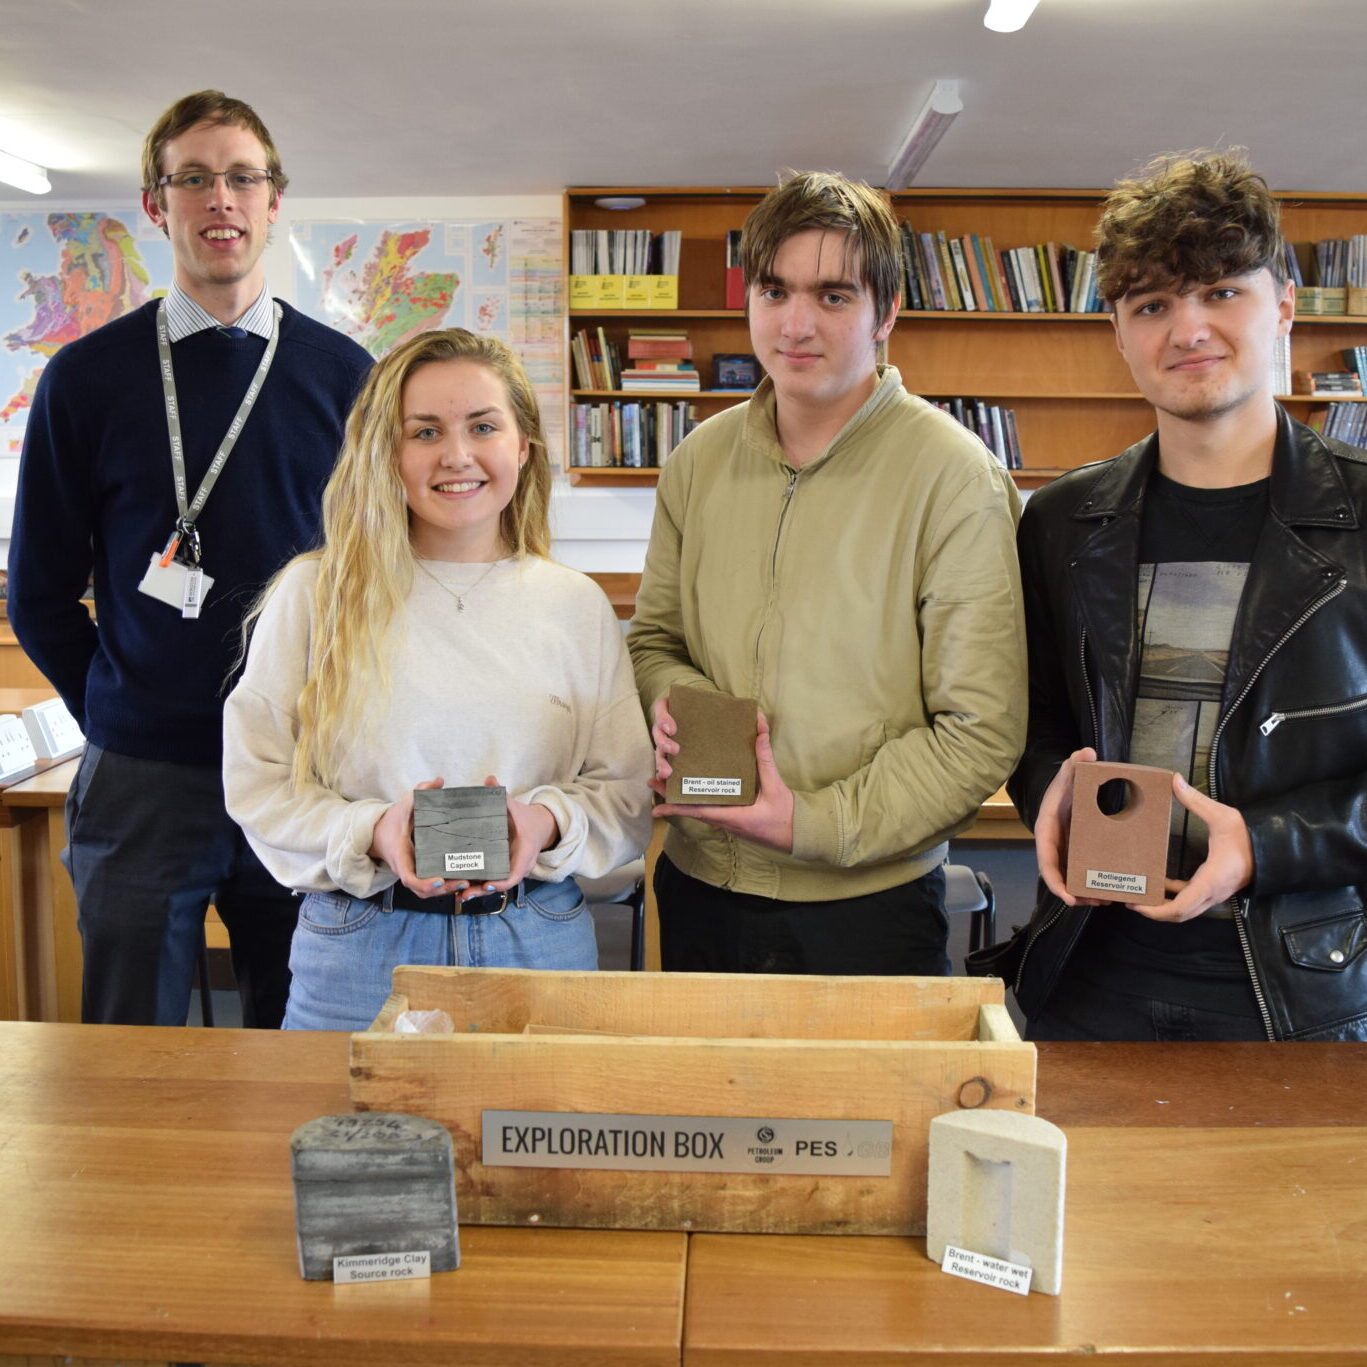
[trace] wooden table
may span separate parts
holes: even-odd
[[[347,1035],[9,1023],[0,1025],[0,1213],[0,1363],[42,1367],[64,1356],[102,1360],[382,1367],[386,1364],[678,1364],[687,1251],[684,1234],[530,1229],[462,1228],[462,1269],[417,1282],[339,1286],[298,1277],[287,1137],[297,1125],[318,1115],[348,1110]]]
[[[1033,836],[1022,820],[1003,786],[983,803],[973,825],[954,837],[954,841],[973,840],[1007,841],[1033,844]]]
[[[0,1019],[80,1021],[82,960],[73,887],[59,856],[65,845],[64,801],[80,760],[75,758],[57,762],[40,762],[40,772],[0,791]]]
[[[1021,1297],[948,1277],[925,1258],[923,1239],[826,1239],[697,1235],[690,1242],[685,1364],[843,1364],[988,1363],[1012,1367],[1113,1353],[1131,1367],[1163,1363],[1275,1367],[1367,1363],[1367,1045],[1041,1045],[1037,1111],[1065,1128],[1069,1143],[1064,1285],[1062,1295]]]
[[[276,1364],[707,1363],[1010,1365],[1114,1354],[1131,1367],[1177,1364],[1328,1367],[1367,1360],[1367,1045],[1040,1045],[1038,1105],[1069,1134],[1069,1182],[1063,1295],[1018,1297],[948,1277],[925,1259],[923,1239],[716,1236],[533,1229],[462,1228],[463,1268],[425,1282],[341,1287],[297,1278],[286,1138],[303,1119],[348,1108],[345,1035],[0,1023],[0,1208],[9,1237],[0,1242],[0,1356],[0,1363],[45,1367],[57,1358]]]

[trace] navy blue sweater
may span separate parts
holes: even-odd
[[[279,345],[267,380],[199,520],[205,573],[215,580],[196,621],[137,590],[151,555],[164,547],[177,513],[151,303],[62,348],[40,378],[26,429],[9,563],[9,614],[20,644],[57,689],[91,741],[118,754],[213,766],[221,761],[222,704],[244,614],[265,582],[291,555],[316,545],[320,528],[320,497],[339,450],[346,414],[372,359],[345,336],[284,305]],[[188,495],[192,498],[260,362],[265,340],[208,330],[173,344],[172,355],[185,447]],[[98,629],[79,604],[93,568]]]

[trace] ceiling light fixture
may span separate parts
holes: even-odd
[[[984,19],[984,26],[991,30],[1006,33],[1018,31],[1023,28],[1038,4],[1038,0],[990,0],[987,12]]]
[[[958,82],[954,80],[936,81],[930,96],[916,117],[900,149],[891,163],[885,183],[886,190],[896,191],[910,184],[964,105],[958,94]]]
[[[44,194],[50,192],[51,186],[46,170],[41,166],[6,152],[0,150],[0,182],[34,194]]]

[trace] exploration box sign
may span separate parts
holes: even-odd
[[[486,1166],[748,1173],[802,1174],[886,1177],[891,1174],[893,1123],[889,1120],[827,1120],[486,1110],[482,1112],[482,1163]]]

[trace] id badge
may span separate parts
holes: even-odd
[[[163,566],[161,554],[154,553],[150,556],[148,569],[138,587],[139,591],[180,611],[185,619],[198,618],[202,604],[214,580],[197,567],[174,560]]]

